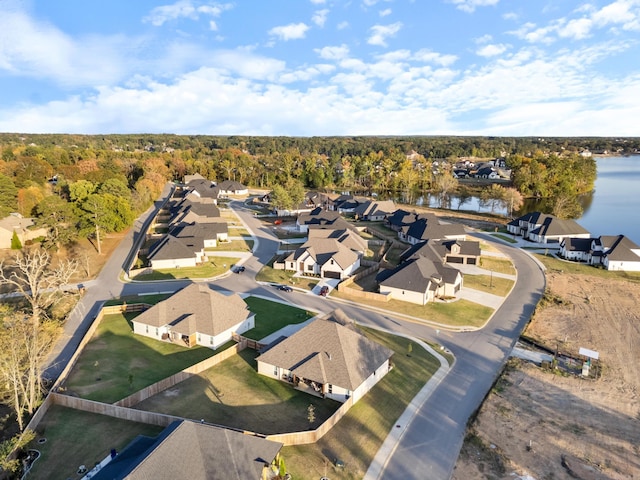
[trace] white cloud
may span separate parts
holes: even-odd
[[[312,4],[318,4],[316,5],[325,4],[326,2],[326,0],[310,0]]]
[[[349,27],[349,22],[347,21],[342,21],[337,25],[337,29],[339,30],[343,30]]]
[[[275,27],[269,30],[269,34],[278,37],[282,40],[286,41],[296,39],[301,39],[305,37],[307,31],[310,27],[304,23],[294,23],[286,25]]]
[[[328,16],[329,10],[327,9],[323,9],[315,12],[314,13],[312,17],[312,21],[317,25],[320,27],[324,26],[327,19],[327,14]]]
[[[389,25],[375,25],[370,29],[372,33],[370,37],[367,39],[367,43],[372,45],[376,45],[384,47],[388,46],[386,42],[387,38],[392,37],[402,28],[402,22],[397,22]]]
[[[449,0],[449,2],[455,5],[458,9],[468,13],[473,13],[477,7],[493,6],[498,4],[499,0]]]
[[[519,19],[519,15],[517,13],[513,12],[507,12],[502,15],[502,18],[505,20],[514,21]]]
[[[591,20],[587,18],[583,18],[579,19],[575,19],[567,22],[565,26],[561,28],[558,28],[558,35],[561,37],[565,37],[572,38],[578,40],[583,39],[589,37],[593,24]]]
[[[314,52],[318,54],[321,58],[329,60],[338,60],[342,59],[347,58],[349,54],[349,50],[348,46],[344,45],[338,46],[330,46],[324,47],[320,49],[315,49]]]
[[[392,9],[389,8],[379,11],[379,16],[381,17],[385,17],[391,14],[392,13]]]
[[[415,60],[427,63],[432,63],[443,66],[449,66],[456,62],[458,58],[457,56],[449,54],[442,54],[428,50],[429,49],[421,49],[412,56]]]
[[[208,4],[196,6],[192,0],[180,0],[173,4],[156,7],[142,20],[156,26],[160,26],[169,21],[181,18],[188,18],[192,20],[198,20],[201,15],[209,16],[214,18],[218,17],[226,10],[232,8],[232,4]]]
[[[476,52],[477,55],[485,57],[491,57],[495,56],[500,55],[505,52],[508,48],[508,46],[503,44],[487,44],[478,49]]]

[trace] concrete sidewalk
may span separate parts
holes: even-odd
[[[421,346],[440,361],[440,367],[413,399],[399,418],[374,457],[363,479],[364,480],[376,480],[384,478],[385,468],[390,459],[411,422],[422,406],[429,398],[449,372],[451,368],[446,359],[435,350],[425,343],[413,337],[389,331],[381,330],[394,335],[406,337]]]

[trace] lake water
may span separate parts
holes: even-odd
[[[640,246],[640,156],[630,156],[628,157],[598,157],[597,162],[597,177],[594,190],[591,194],[583,196],[580,200],[584,210],[582,217],[575,220],[594,236],[624,234]],[[459,207],[457,197],[453,196],[448,208],[487,213],[501,214],[506,216],[508,212],[503,208],[497,207],[492,210],[490,206],[482,205],[477,196],[469,199]],[[531,211],[549,211],[548,206],[549,200],[527,200],[521,211],[515,212],[513,216],[518,216]],[[436,208],[441,207],[439,198],[435,195],[427,195],[418,198],[416,204]]]
[[[597,159],[597,177],[594,191],[589,201],[584,206],[584,212],[582,217],[576,221],[595,236],[624,234],[636,243],[640,245],[640,156],[631,156],[629,157],[601,157]]]

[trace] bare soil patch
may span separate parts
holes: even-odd
[[[601,379],[592,380],[545,371],[534,365],[512,360],[483,405],[476,419],[470,428],[453,476],[456,480],[517,478],[511,474],[523,475],[527,474],[536,479],[635,479],[640,478],[640,338],[640,285],[628,281],[607,279],[586,275],[552,273],[547,275],[549,301],[543,302],[525,333],[552,348],[576,354],[581,346],[598,351],[603,366]]]

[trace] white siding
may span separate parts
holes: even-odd
[[[407,290],[403,290],[398,288],[380,285],[380,294],[389,294],[391,298],[416,304],[420,305],[424,305],[432,300],[430,291],[424,292],[416,292]]]
[[[166,269],[186,267],[196,267],[196,259],[195,254],[193,258],[176,259],[158,260],[151,260],[151,267],[154,269]]]
[[[605,255],[603,262],[604,265],[607,270],[616,271],[640,271],[640,262],[620,261],[610,261]]]

